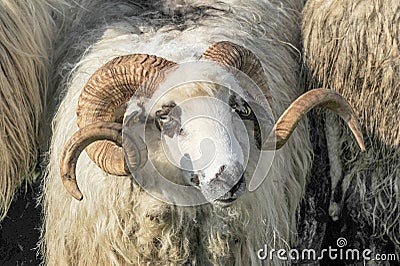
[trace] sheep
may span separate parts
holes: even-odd
[[[400,1],[369,1],[359,0],[329,1],[309,0],[304,8],[302,30],[304,49],[304,62],[309,69],[316,84],[340,92],[354,106],[357,116],[360,120],[367,145],[367,153],[359,154],[353,140],[347,137],[347,130],[338,126],[339,120],[327,113],[325,132],[327,139],[333,189],[332,197],[342,195],[340,200],[331,200],[330,214],[334,220],[342,219],[348,223],[349,228],[359,228],[354,232],[343,231],[343,234],[355,235],[351,246],[368,248],[380,252],[395,249],[398,253],[400,245],[400,199],[399,195],[400,161],[399,143],[400,137],[400,106],[399,95],[400,51],[399,47],[400,35]],[[343,208],[347,209],[348,213],[340,211]]]
[[[363,148],[362,138],[351,108],[338,93],[322,89],[299,96],[299,17],[302,5],[299,1],[260,2],[256,1],[226,3],[222,1],[170,1],[134,4],[123,1],[80,1],[71,29],[66,34],[59,58],[60,69],[69,68],[70,74],[59,85],[57,94],[64,96],[53,121],[53,134],[41,201],[44,207],[44,222],[40,247],[47,264],[99,265],[120,264],[269,264],[273,262],[259,260],[256,251],[263,247],[288,249],[296,237],[295,227],[296,209],[303,195],[312,157],[306,118],[301,119],[310,108],[321,106],[333,109],[345,119]],[[225,130],[232,130],[233,110],[242,118],[254,111],[245,104],[266,97],[272,112],[261,111],[276,116],[263,115],[244,123],[249,131],[250,158],[245,169],[240,169],[243,165],[240,133],[232,138],[236,166],[230,166],[220,149],[225,149],[227,136],[200,119],[201,131],[215,141],[218,164],[207,166],[204,173],[178,170],[169,164],[162,148],[160,134],[164,136],[167,149],[173,147],[173,140],[189,141],[183,152],[198,155],[192,148],[199,145],[199,136],[193,133],[200,127],[188,126],[183,129],[190,138],[180,137],[180,123],[199,108],[188,108],[184,102],[199,96],[208,99],[201,110],[212,117],[217,113]],[[144,181],[154,182],[155,171],[145,172],[148,161],[156,162],[163,175],[177,182],[195,187],[208,203],[195,206],[168,203],[159,199],[172,194],[162,190],[153,195],[140,186],[140,178],[130,173],[144,174]],[[259,153],[259,148],[277,150],[267,177],[254,192],[244,190],[250,185],[247,177],[256,167],[257,161],[252,158]],[[246,94],[241,83],[235,77],[237,71],[244,72],[262,91],[263,97]],[[150,120],[145,141],[128,130]],[[212,77],[227,81],[227,85],[205,82]],[[271,138],[261,134],[264,126],[273,130]],[[220,187],[211,186],[211,179],[224,179]],[[238,88],[234,97],[227,92],[228,87]],[[192,69],[184,66],[190,61],[196,61]],[[188,77],[197,82],[179,83]],[[163,87],[172,89],[160,95]],[[275,259],[273,263],[277,265],[286,263]],[[174,149],[172,157],[178,154]]]
[[[35,1],[13,1],[5,0],[0,3],[0,50],[0,91],[1,95],[0,102],[0,138],[1,142],[0,149],[0,222],[6,216],[15,192],[23,182],[31,183],[38,179],[39,174],[34,170],[38,161],[40,143],[45,141],[43,137],[44,113],[48,83],[50,62],[52,57],[52,42],[55,38],[56,33],[55,22],[57,16],[53,15],[55,9],[60,5],[60,1],[55,0]]]

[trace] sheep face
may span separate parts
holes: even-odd
[[[190,185],[200,190],[205,199],[209,202],[220,205],[230,204],[245,192],[246,185],[245,162],[247,161],[249,145],[247,134],[246,124],[250,127],[251,123],[244,123],[240,116],[251,112],[251,108],[246,108],[243,100],[228,89],[222,86],[206,83],[192,83],[173,88],[157,99],[146,103],[139,103],[136,99],[130,102],[127,113],[131,113],[139,108],[150,111],[146,114],[148,123],[144,137],[146,144],[150,138],[161,145],[148,145],[150,160],[162,177],[180,184]],[[247,135],[244,139],[241,135]]]

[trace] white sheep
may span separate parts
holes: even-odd
[[[323,89],[311,92],[294,101],[299,94],[299,63],[298,52],[300,11],[303,5],[298,1],[262,2],[167,1],[140,5],[122,1],[81,1],[79,11],[69,35],[64,38],[61,67],[73,64],[70,78],[59,86],[59,92],[65,96],[54,118],[54,126],[47,177],[44,182],[43,201],[45,218],[41,248],[47,264],[95,265],[124,264],[252,264],[273,263],[257,259],[257,250],[264,247],[288,249],[295,238],[295,221],[296,209],[303,194],[312,158],[306,120],[299,121],[310,108],[318,105],[334,109],[346,120],[362,146],[362,138],[349,106],[338,94]],[[203,79],[221,76],[240,92],[245,92],[233,73],[227,73],[224,67],[230,66],[245,73],[259,86],[271,107],[273,114],[280,117],[273,129],[277,142],[256,135],[272,117],[246,123],[249,134],[250,154],[247,166],[242,162],[246,152],[241,149],[242,136],[233,134],[234,109],[241,117],[255,110],[247,109],[245,101],[257,101],[257,97],[233,97],[234,104],[230,105],[232,97],[226,87],[199,81],[181,85],[158,98],[157,92],[188,73],[184,62],[199,60],[217,62],[219,67],[192,69],[194,79],[198,74]],[[132,177],[127,162],[140,174],[147,161],[155,162],[163,176],[182,184],[196,186],[209,203],[198,206],[179,206],[166,203],[149,194]],[[171,149],[178,138],[183,144],[183,152],[195,157],[202,133],[214,141],[217,159],[202,172],[180,170],[169,163],[162,148],[160,137],[164,135],[167,149]],[[254,192],[244,191],[258,162],[253,159],[259,152],[257,146],[266,149],[274,148],[279,146],[267,177]],[[134,116],[133,126],[141,123],[143,114],[153,122],[145,125],[148,129],[145,142],[133,133],[122,146],[131,145],[124,156],[121,146],[123,128],[120,123],[128,101],[125,119]],[[219,116],[221,127],[201,118],[197,124],[180,125],[199,109],[210,117]],[[200,107],[190,108],[183,103],[199,96],[208,98]],[[94,140],[103,140],[90,145],[78,160],[80,151]],[[232,148],[233,161],[226,157],[225,150]],[[154,172],[145,172],[142,178],[152,180]],[[172,192],[161,189],[156,196],[161,197]],[[216,179],[223,179],[220,186],[213,185]],[[285,264],[275,258],[273,264]],[[228,145],[227,137],[233,137]]]

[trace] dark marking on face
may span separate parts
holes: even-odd
[[[165,135],[171,138],[175,136],[176,135],[180,134],[181,130],[181,118],[182,112],[181,108],[174,103],[170,103],[168,104],[162,105],[162,109],[161,110],[157,110],[155,114],[156,115],[155,120],[156,127]]]
[[[199,186],[200,184],[200,182],[198,174],[193,173],[191,178],[190,180],[194,185]]]
[[[226,167],[226,165],[222,165],[219,170],[215,177],[216,178],[220,177],[225,169]]]

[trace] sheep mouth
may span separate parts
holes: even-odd
[[[215,200],[214,201],[213,203],[217,205],[225,206],[229,206],[230,205],[242,195],[245,191],[246,187],[245,177],[243,174],[240,179],[238,181],[229,191],[219,198]]]

